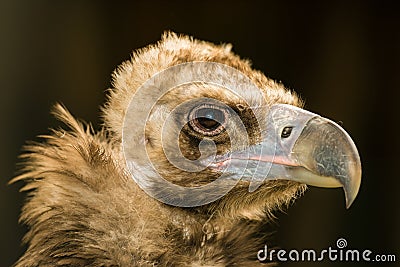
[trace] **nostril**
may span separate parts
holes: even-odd
[[[291,134],[293,127],[286,127],[282,130],[281,137],[282,138],[288,138]]]

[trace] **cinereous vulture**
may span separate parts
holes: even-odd
[[[36,266],[263,266],[275,263],[258,261],[257,254],[269,241],[267,229],[275,211],[286,207],[305,191],[306,184],[323,187],[343,187],[348,208],[357,195],[361,179],[361,165],[356,147],[347,133],[334,122],[303,109],[303,103],[295,93],[251,68],[250,63],[231,52],[231,44],[218,45],[169,32],[164,34],[159,43],[135,51],[131,59],[121,64],[113,74],[112,88],[102,109],[103,126],[96,132],[92,126],[76,119],[61,105],[56,105],[53,112],[67,127],[54,130],[40,142],[27,144],[21,172],[12,182],[24,181],[28,197],[20,219],[30,228],[23,241],[27,243],[27,250],[17,263],[17,267]]]

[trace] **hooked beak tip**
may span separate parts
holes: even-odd
[[[361,161],[356,146],[351,138],[344,129],[334,122],[322,117],[315,117],[308,122],[302,133],[299,137],[293,149],[298,160],[305,168],[321,177],[314,185],[324,187],[332,187],[326,182],[330,179],[323,179],[329,177],[336,180],[338,185],[343,187],[345,193],[346,205],[348,209],[354,201],[358,193],[361,182]]]

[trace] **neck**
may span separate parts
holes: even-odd
[[[166,231],[166,237],[172,241],[172,247],[159,259],[160,261],[173,259],[184,266],[229,266],[233,265],[244,266],[252,266],[257,265],[257,253],[265,244],[271,230],[267,220],[252,220],[247,218],[233,217],[228,218],[221,216],[218,212],[208,213],[204,213],[204,208],[197,208],[184,210],[171,207],[170,225]],[[195,261],[197,265],[193,265]]]

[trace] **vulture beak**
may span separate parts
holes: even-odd
[[[361,162],[356,146],[346,131],[333,121],[294,106],[283,104],[277,104],[272,106],[268,113],[267,119],[257,118],[262,129],[262,142],[248,147],[244,150],[236,151],[221,156],[217,156],[209,166],[212,169],[224,172],[234,177],[250,181],[249,191],[251,192],[258,188],[266,179],[283,179],[320,187],[343,187],[345,194],[347,208],[349,208],[358,193],[361,181]]]

